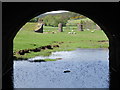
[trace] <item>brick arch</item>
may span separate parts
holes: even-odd
[[[12,75],[13,71],[13,58],[12,60],[13,52],[13,40],[15,36],[22,26],[28,21],[32,18],[36,16],[45,12],[52,11],[61,10],[65,10],[74,12],[79,13],[86,16],[96,22],[102,29],[105,33],[109,39],[109,56],[110,64],[109,62],[110,72],[110,88],[115,87],[120,87],[119,84],[119,75],[120,69],[119,71],[120,65],[120,54],[119,56],[120,50],[120,32],[118,29],[118,25],[117,20],[119,23],[118,18],[118,11],[119,13],[118,7],[118,3],[81,3],[75,2],[77,3],[70,2],[72,3],[63,2],[51,3],[53,2],[45,3],[37,3],[39,2],[33,3],[11,3],[13,2],[9,3],[5,2],[7,3],[3,3],[3,22],[2,41],[2,79],[2,84],[3,88],[13,88],[13,79]]]

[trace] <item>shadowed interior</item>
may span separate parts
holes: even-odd
[[[105,33],[107,36],[109,40],[109,56],[110,80],[110,88],[120,87],[119,84],[120,83],[119,79],[120,79],[119,75],[120,69],[119,71],[120,65],[120,54],[119,56],[120,50],[120,33],[119,26],[117,22],[119,22],[118,15],[119,15],[118,12],[119,12],[118,3],[81,3],[75,2],[77,3],[69,2],[71,3],[65,2],[59,2],[55,3],[53,2],[49,2],[37,3],[39,2],[33,3],[20,3],[16,2],[16,3],[5,2],[2,4],[3,8],[2,7],[3,11],[2,19],[3,17],[2,23],[3,21],[2,40],[2,63],[2,88],[13,88],[13,79],[12,75],[13,71],[13,40],[15,36],[22,26],[28,21],[32,18],[40,14],[50,11],[61,10],[65,10],[74,12],[82,14],[86,16],[91,19],[98,24]]]

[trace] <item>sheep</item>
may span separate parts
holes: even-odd
[[[73,32],[73,34],[76,34],[76,32]]]
[[[68,34],[76,34],[76,32],[68,32]]]
[[[71,34],[71,32],[68,32],[68,34]]]
[[[91,33],[94,33],[96,31],[91,31]]]

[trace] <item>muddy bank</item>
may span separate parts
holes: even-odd
[[[31,49],[26,49],[20,50],[16,52],[14,52],[13,60],[14,59],[15,60],[19,60],[17,59],[22,60],[27,60],[29,58],[18,57],[14,55],[18,55],[22,56],[28,54],[26,53],[37,52],[41,52],[41,51],[50,49],[59,48],[61,46],[59,45],[45,45],[47,46],[42,46],[37,48]]]

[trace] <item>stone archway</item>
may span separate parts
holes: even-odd
[[[3,3],[3,27],[2,36],[3,34],[2,41],[2,64],[2,79],[3,89],[6,88],[13,88],[13,82],[12,84],[13,79],[12,75],[13,69],[13,58],[12,60],[13,52],[13,40],[16,34],[19,30],[27,21],[36,16],[40,14],[48,11],[59,10],[66,10],[71,11],[82,14],[86,16],[96,22],[103,30],[109,39],[109,48],[110,72],[110,88],[115,87],[120,87],[119,84],[118,79],[119,81],[119,75],[120,69],[119,71],[120,65],[120,60],[119,62],[120,57],[119,52],[120,54],[120,32],[118,29],[118,22],[117,24],[118,18],[118,3],[80,3],[76,2],[76,3],[71,2],[71,3],[64,2],[64,3],[60,2],[54,3],[49,3],[45,2],[47,3]],[[46,5],[50,5],[51,6],[46,6]],[[102,5],[102,9],[101,7]]]

